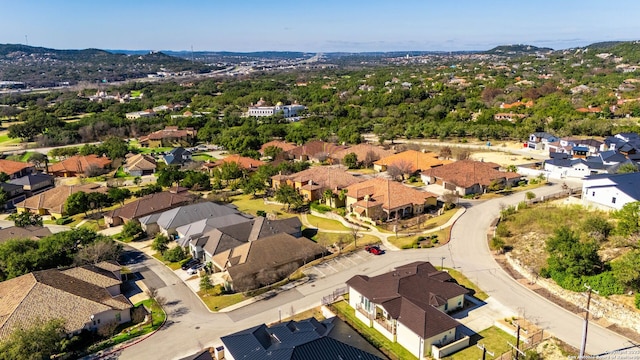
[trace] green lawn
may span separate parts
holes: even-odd
[[[98,231],[105,228],[105,222],[104,218],[100,218],[96,221],[94,220],[90,220],[81,225],[82,228],[86,228],[97,232]]]
[[[448,242],[450,233],[450,226],[441,230],[423,235],[403,236],[399,235],[397,238],[394,236],[390,236],[388,239],[392,244],[399,248],[403,249],[412,248],[417,245],[419,237],[423,237],[428,238],[433,236],[437,236],[438,242],[430,244],[433,246],[440,246],[437,244],[444,244]]]
[[[404,360],[413,359],[418,359],[401,345],[392,342],[385,337],[376,330],[366,325],[356,318],[354,309],[350,307],[346,301],[342,301],[332,305],[332,308],[338,312],[340,318],[344,319],[348,323],[369,342],[375,347],[379,349],[392,359],[400,359]]]
[[[345,226],[340,222],[338,221],[312,215],[307,215],[307,219],[310,224],[315,226],[323,230],[340,230],[349,231],[350,229]]]
[[[213,295],[208,293],[211,291],[198,291],[198,295],[209,309],[212,311],[218,311],[224,308],[238,303],[247,299],[244,295],[240,293],[236,294],[224,295]]]
[[[204,162],[209,160],[209,161],[213,162],[217,160],[216,158],[208,154],[204,153],[199,153],[194,155],[193,154],[192,159],[195,161],[200,161]]]
[[[446,270],[458,283],[460,285],[466,288],[474,290],[473,296],[481,300],[486,300],[489,296],[484,292],[474,283],[470,281],[470,280],[457,270],[446,268]]]
[[[153,257],[161,261],[162,262],[172,270],[177,270],[181,268],[181,262],[183,261],[175,262],[171,262],[164,260],[163,255],[158,252],[157,252],[153,254]]]
[[[233,204],[237,206],[239,211],[256,215],[257,211],[260,210],[266,211],[267,213],[274,214],[279,218],[288,218],[293,217],[298,215],[286,212],[286,206],[270,204],[266,204],[262,198],[252,199],[252,194],[247,194],[245,195],[238,195],[231,198]]]
[[[475,345],[480,344],[485,346],[487,350],[495,354],[495,358],[510,350],[509,342],[515,344],[516,339],[512,336],[501,330],[495,327],[491,327],[471,337],[471,346],[442,359],[453,360],[473,360],[482,359],[482,350]]]
[[[20,143],[20,139],[18,138],[10,138],[7,133],[0,135],[0,144],[2,145],[15,144]]]

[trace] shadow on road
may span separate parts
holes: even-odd
[[[190,309],[184,306],[177,308],[170,311],[169,314],[172,317],[179,317],[188,314],[190,311]]]
[[[145,259],[145,254],[137,250],[131,249],[124,249],[120,256],[120,263],[124,265],[128,265],[142,263]]]

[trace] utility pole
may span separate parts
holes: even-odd
[[[478,345],[480,344],[477,344],[475,345],[483,351],[482,360],[486,360],[486,356],[487,352],[490,356],[494,357],[495,355],[495,354],[487,350],[484,344]]]
[[[519,348],[520,338],[520,332],[521,328],[518,322],[517,327],[517,331],[516,346],[516,350],[520,349]],[[515,356],[515,360],[518,360],[519,356],[519,352],[516,352]]]
[[[441,257],[441,271],[444,269],[443,264],[445,258],[446,260],[446,257]]]
[[[584,359],[585,355],[587,339],[588,326],[590,307],[592,292],[600,293],[598,291],[594,290],[588,285],[584,283],[583,287],[587,288],[587,303],[585,311],[585,318],[583,328],[582,341],[579,355],[578,359]]]

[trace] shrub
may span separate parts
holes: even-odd
[[[136,220],[130,220],[125,223],[123,227],[122,234],[127,237],[133,237],[135,238],[144,236],[144,232],[142,228],[140,223]]]
[[[635,305],[637,309],[640,309],[640,293],[636,293],[635,296]]]
[[[163,256],[166,261],[173,262],[177,262],[182,260],[186,258],[186,254],[185,252],[181,246],[177,246],[173,248],[164,252]]]
[[[266,217],[266,211],[262,210],[257,210],[256,215],[260,217]]]
[[[497,236],[496,236],[492,238],[490,242],[490,249],[495,251],[499,251],[503,250],[505,245],[505,241],[501,238]]]
[[[73,219],[69,217],[65,216],[58,219],[56,219],[55,223],[58,225],[65,225],[73,221]]]
[[[499,223],[497,227],[496,228],[496,233],[497,237],[510,237],[511,235],[511,233],[505,223]]]
[[[208,274],[204,274],[201,278],[199,284],[201,292],[202,291],[206,291],[211,289],[214,287],[212,283],[211,282],[210,276]]]
[[[326,205],[319,204],[318,202],[312,202],[310,205],[311,209],[320,213],[323,214],[327,212],[331,211],[331,207],[330,207]]]
[[[336,214],[337,214],[344,217],[346,213],[346,209],[344,208],[339,208],[334,210]]]

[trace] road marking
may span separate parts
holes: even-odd
[[[346,259],[355,265],[357,265],[359,264],[354,261],[350,259],[352,258],[349,257],[347,258]]]
[[[322,277],[326,277],[326,275],[316,267],[315,270],[322,275],[320,276]]]
[[[329,264],[325,264],[327,265],[327,267],[331,268],[334,272],[338,273],[338,271],[333,267]]]

